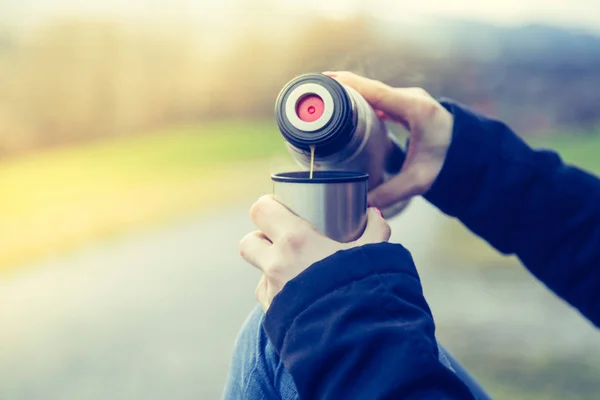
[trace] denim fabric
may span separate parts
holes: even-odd
[[[269,341],[262,326],[265,315],[258,305],[251,313],[244,323],[235,344],[231,365],[224,392],[223,399],[228,400],[295,400],[299,398],[292,376],[286,371],[273,346]],[[481,400],[489,398],[463,368],[455,362],[453,363],[462,370],[465,377],[459,372],[459,376],[469,386],[476,398]],[[452,357],[438,344],[440,362],[454,372]]]
[[[275,350],[274,346],[270,343],[262,326],[265,315],[258,305],[251,313],[243,325],[236,341],[229,373],[223,398],[229,400],[247,399],[252,400],[292,400],[299,399],[296,388],[291,375],[285,369]]]

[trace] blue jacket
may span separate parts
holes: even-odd
[[[294,380],[302,399],[467,399],[472,397],[466,386],[439,362],[432,315],[423,295],[420,281],[409,252],[400,245],[384,243],[339,252],[313,265],[287,284],[275,298],[266,316],[264,328]],[[452,140],[443,169],[425,198],[445,213],[456,218],[502,253],[515,254],[534,275],[596,325],[600,326],[600,179],[566,164],[554,152],[533,150],[502,123],[479,115],[450,101],[442,104],[454,114],[454,128]]]

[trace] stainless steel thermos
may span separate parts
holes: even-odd
[[[272,174],[274,198],[296,214],[310,223],[319,231],[330,238],[339,242],[349,242],[359,238],[362,234],[366,226],[367,194],[367,181],[368,175],[364,173],[340,171],[315,171],[311,179],[307,171]]]
[[[314,146],[315,170],[340,170],[367,173],[369,190],[376,187],[390,175],[398,172],[404,160],[404,153],[388,130],[385,124],[361,95],[354,90],[323,74],[312,73],[299,76],[287,83],[281,91],[276,101],[275,111],[277,123],[281,133],[286,141],[289,153],[305,170],[310,166],[311,146]],[[387,216],[394,213],[384,211]]]

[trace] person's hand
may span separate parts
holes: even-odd
[[[263,275],[256,289],[255,294],[265,313],[275,296],[281,291],[285,284],[313,264],[341,250],[372,243],[388,242],[391,232],[390,228],[377,209],[369,208],[367,215],[368,219],[366,228],[362,236],[356,241],[349,243],[341,243],[331,240],[320,233],[306,221],[295,215],[271,196],[263,196],[251,207],[250,214],[251,219],[259,230],[248,234],[240,241],[240,254],[247,262],[261,270]]]
[[[369,193],[369,204],[375,207],[383,208],[425,193],[429,190],[442,169],[451,140],[453,125],[453,116],[447,110],[425,91],[420,88],[394,88],[380,82],[362,77],[349,72],[325,72],[323,73],[354,89],[361,94],[376,111],[379,116],[402,124],[409,132],[409,143],[406,159],[399,174],[376,188]]]

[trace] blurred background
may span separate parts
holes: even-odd
[[[0,394],[0,399],[218,399],[222,390],[236,333],[254,303],[253,290],[259,276],[238,256],[237,241],[252,228],[246,212],[255,198],[270,191],[269,173],[279,168],[292,168],[272,115],[278,89],[299,73],[346,69],[399,86],[422,86],[436,96],[448,96],[506,121],[534,146],[553,147],[567,160],[597,174],[600,168],[600,6],[596,0],[548,1],[527,0],[453,1],[279,0],[157,1],[3,0],[0,4]],[[445,217],[418,198],[392,223],[394,238],[413,251],[438,327],[438,337],[495,397],[515,399],[597,399],[600,393],[600,333],[538,283],[511,257],[500,257],[456,222]]]

